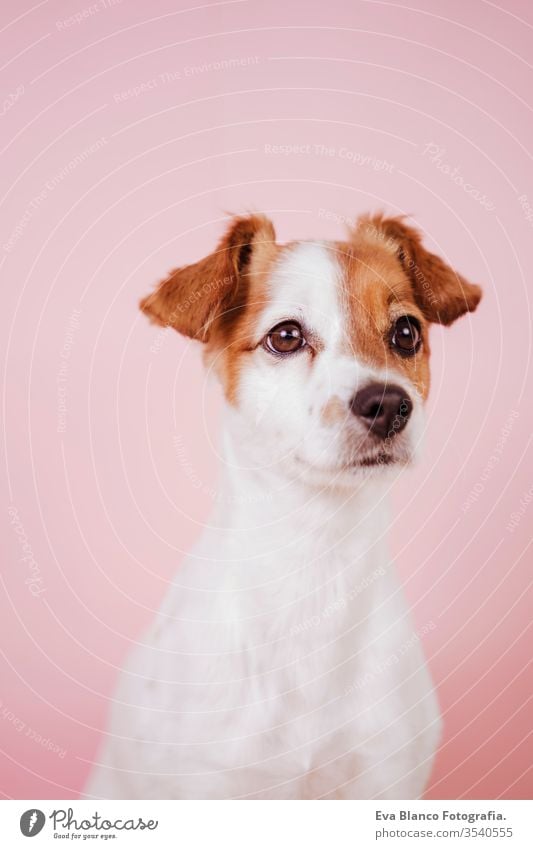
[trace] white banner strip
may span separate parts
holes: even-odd
[[[369,847],[407,847],[413,849],[428,847],[518,847],[524,849],[533,847],[533,804],[527,801],[343,801],[170,801],[148,800],[122,801],[9,801],[0,802],[0,823],[1,845],[9,848],[21,846],[45,847],[62,845],[61,841],[90,845],[165,847],[230,847],[234,849],[284,849],[300,847],[307,849],[365,849]],[[27,843],[34,837],[35,844]]]

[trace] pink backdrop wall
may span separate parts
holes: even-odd
[[[5,797],[75,797],[83,784],[103,727],[111,689],[126,652],[158,605],[184,551],[196,537],[216,494],[218,393],[205,382],[197,352],[174,334],[159,334],[137,313],[137,301],[171,266],[201,257],[219,236],[226,210],[262,209],[274,219],[280,239],[343,236],[342,220],[369,209],[412,213],[430,244],[486,290],[480,311],[449,330],[433,330],[433,383],[425,460],[395,490],[394,551],[418,627],[434,622],[423,641],[444,712],[446,734],[427,795],[431,798],[531,797],[531,686],[530,581],[532,504],[530,259],[533,230],[532,114],[531,110],[533,10],[528,2],[420,2],[333,0],[323,3],[236,0],[218,3],[110,0],[30,3],[7,0],[1,10],[0,218],[1,332],[4,373],[1,518],[3,550],[0,626],[0,790]],[[299,145],[297,152],[272,148]]]

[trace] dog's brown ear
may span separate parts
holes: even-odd
[[[482,296],[482,290],[478,285],[469,283],[439,257],[424,248],[420,233],[415,229],[405,224],[401,217],[386,218],[378,216],[369,221],[377,231],[383,233],[389,243],[395,246],[398,258],[411,280],[417,302],[428,320],[448,325],[467,312],[476,310]]]
[[[272,246],[275,241],[275,233],[272,223],[263,215],[254,215],[235,217],[213,253],[196,263],[173,270],[157,287],[154,292],[140,301],[140,308],[152,321],[163,326],[172,327],[182,334],[205,342],[209,340],[210,330],[217,319],[237,308],[245,299],[247,284],[246,279],[253,253],[261,244]]]

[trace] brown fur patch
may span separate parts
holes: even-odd
[[[258,318],[269,302],[269,283],[273,267],[277,260],[282,249],[272,239],[256,239],[246,272],[243,276],[241,297],[227,313],[225,318],[217,323],[213,330],[206,349],[206,360],[212,362],[221,380],[227,399],[235,404],[241,371],[256,342]]]
[[[390,368],[404,373],[424,398],[429,390],[429,349],[426,322],[415,300],[411,283],[394,254],[385,246],[371,240],[369,245],[363,237],[351,243],[337,243],[334,252],[342,274],[341,294],[347,319],[349,352],[368,364],[383,369]],[[414,357],[402,357],[391,349],[390,341],[393,322],[402,315],[411,315],[419,320],[422,332],[422,347]]]
[[[444,260],[428,251],[423,245],[420,233],[405,223],[402,217],[386,218],[380,214],[372,218],[364,217],[360,219],[353,238],[357,241],[366,233],[367,239],[372,232],[377,239],[382,238],[384,250],[395,246],[395,253],[411,282],[416,300],[421,310],[429,321],[449,325],[466,312],[475,310],[482,298],[482,290],[478,285],[470,283],[447,264]]]
[[[348,412],[347,405],[337,396],[333,396],[324,406],[321,412],[321,421],[326,426],[330,426],[344,421],[348,416],[349,410]]]
[[[425,399],[429,390],[429,357],[428,322],[451,323],[464,313],[475,309],[481,297],[481,287],[469,283],[442,260],[424,248],[419,233],[405,224],[401,218],[387,218],[379,215],[372,218],[361,217],[349,243],[335,243],[334,251],[342,272],[342,295],[349,321],[350,344],[357,355],[367,362],[382,368],[392,367],[405,373]],[[402,315],[409,315],[419,319],[422,335],[422,347],[413,357],[403,357],[391,349],[390,341],[393,322]]]

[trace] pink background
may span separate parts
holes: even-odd
[[[274,219],[280,239],[343,236],[342,218],[377,209],[411,213],[431,245],[486,290],[480,311],[449,330],[433,330],[433,379],[425,460],[397,487],[392,543],[417,625],[436,624],[423,640],[445,717],[445,736],[427,794],[429,798],[524,798],[533,791],[529,657],[532,485],[530,352],[530,303],[533,188],[531,111],[533,10],[528,2],[420,2],[332,0],[322,3],[239,0],[231,2],[39,2],[6,0],[1,10],[0,218],[1,342],[5,363],[1,512],[3,554],[0,620],[0,791],[5,797],[66,798],[79,794],[104,727],[109,695],[125,654],[151,616],[216,497],[219,393],[205,383],[197,350],[173,334],[159,335],[137,311],[137,300],[171,267],[201,257],[217,240],[227,211],[263,210]],[[265,153],[265,145],[310,145],[310,153]],[[436,158],[424,152],[429,143],[442,149]],[[86,18],[64,22],[85,9]]]

